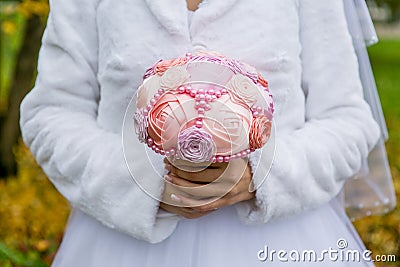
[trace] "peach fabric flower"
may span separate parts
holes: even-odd
[[[165,71],[174,66],[178,66],[186,64],[188,61],[189,60],[185,57],[183,58],[179,58],[167,60],[163,60],[156,64],[156,65],[154,68],[154,73],[160,76],[164,74]]]
[[[264,79],[260,73],[258,73],[258,83],[263,86],[263,87],[268,88],[268,82]]]
[[[197,116],[195,108],[194,110],[195,101],[193,98],[185,94],[179,94],[171,92],[167,92],[157,101],[148,116],[148,131],[149,135],[153,140],[155,144],[164,148],[167,149],[176,147],[177,141],[177,134],[183,125],[187,124],[191,120]]]
[[[270,120],[264,115],[260,115],[253,120],[249,136],[249,142],[250,148],[254,149],[258,149],[265,145],[270,137],[272,124]]]

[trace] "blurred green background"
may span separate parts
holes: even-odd
[[[0,0],[0,266],[49,266],[61,240],[69,209],[68,203],[58,193],[37,165],[28,150],[22,143],[18,126],[19,114],[18,107],[23,97],[31,88],[35,79],[37,55],[49,8],[47,0],[34,0],[12,1]],[[400,199],[400,51],[400,0],[377,0],[368,2],[380,39],[378,44],[369,48],[369,52],[388,126],[390,138],[386,145],[398,199]],[[400,208],[397,208],[385,216],[374,216],[359,220],[355,224],[368,248],[376,255],[396,255],[398,263],[377,263],[378,266],[400,266]]]

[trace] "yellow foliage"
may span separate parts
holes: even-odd
[[[365,243],[368,249],[370,249],[376,255],[396,255],[398,261],[400,258],[400,207],[399,205],[391,212],[383,216],[374,216],[365,218],[355,222],[355,225],[362,239]],[[395,190],[397,195],[398,203],[400,199],[400,137],[400,126],[397,121],[392,121],[390,118],[387,120],[389,129],[391,130],[391,136],[386,145],[389,157]],[[388,266],[389,263],[376,263],[377,266]],[[392,266],[399,266],[397,265],[389,265]]]
[[[11,248],[16,249],[24,253],[31,251],[35,251],[40,252],[44,259],[49,262],[56,249],[61,239],[70,208],[67,202],[55,189],[35,162],[28,149],[25,146],[21,145],[16,148],[16,157],[18,161],[19,171],[17,177],[13,177],[6,180],[0,180],[0,240]]]
[[[49,11],[49,5],[47,0],[24,0],[17,6],[17,11],[23,15],[24,16],[28,18],[34,15],[42,17],[48,16],[47,15]]]
[[[11,21],[4,21],[1,25],[1,31],[8,35],[11,35],[15,33],[17,29],[17,26],[15,22]]]

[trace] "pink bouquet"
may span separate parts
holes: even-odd
[[[244,63],[211,52],[200,52],[193,55],[188,53],[185,57],[168,60],[160,60],[152,67],[147,70],[144,76],[144,80],[137,93],[137,108],[134,116],[135,130],[140,141],[145,143],[157,153],[167,156],[170,161],[179,160],[187,161],[191,164],[203,163],[228,162],[234,159],[247,157],[251,152],[264,146],[270,137],[274,109],[271,95],[268,90],[268,83],[254,68]]]

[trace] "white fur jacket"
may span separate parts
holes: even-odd
[[[146,194],[133,181],[124,160],[121,135],[124,113],[131,98],[142,79],[145,69],[159,59],[174,58],[199,49],[213,50],[255,66],[269,82],[275,103],[276,149],[275,159],[267,179],[256,192],[256,201],[237,204],[238,216],[245,224],[265,223],[275,218],[283,217],[316,207],[331,200],[341,189],[345,180],[360,169],[361,161],[378,140],[379,130],[363,97],[356,58],[345,20],[342,0],[208,0],[194,14],[189,25],[185,0],[51,0],[51,10],[39,58],[38,77],[34,88],[23,101],[21,108],[21,125],[23,138],[50,179],[73,206],[96,218],[104,224],[137,238],[153,242],[160,242],[172,233],[179,219],[177,216],[158,216],[159,202]],[[148,186],[157,197],[162,193],[164,184],[157,173],[143,169],[142,174],[149,182]],[[261,163],[256,170],[253,164],[253,180],[258,183],[267,171],[268,165]],[[140,169],[148,159],[138,152],[133,165]]]

